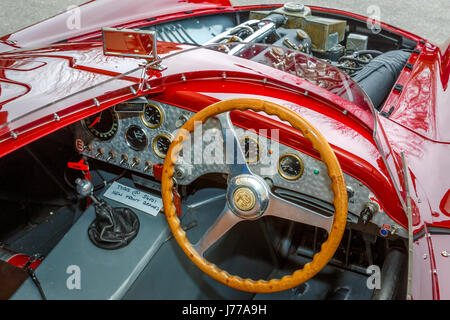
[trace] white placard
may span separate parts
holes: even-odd
[[[115,181],[108,189],[104,194],[104,197],[108,198],[139,210],[149,214],[155,216],[159,213],[163,206],[163,203],[161,198],[144,192],[121,184]]]

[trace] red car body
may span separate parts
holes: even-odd
[[[223,94],[214,93],[217,82],[194,81],[175,85],[157,95],[156,100],[184,106],[188,101],[194,112],[212,103],[235,95],[244,94],[268,100],[279,101],[301,114],[308,114],[301,105],[308,104],[311,123],[323,133],[333,148],[344,172],[365,181],[371,188],[378,199],[383,199],[384,210],[391,218],[408,229],[408,219],[402,204],[406,197],[406,186],[400,159],[402,153],[405,159],[414,232],[412,294],[413,299],[450,299],[450,258],[443,253],[450,250],[450,126],[450,92],[448,87],[450,70],[450,48],[443,52],[435,45],[420,37],[383,23],[382,28],[398,33],[418,43],[408,62],[413,67],[404,69],[396,83],[402,86],[402,90],[392,90],[382,111],[387,112],[394,107],[391,117],[377,116],[380,133],[387,138],[388,156],[391,163],[392,178],[379,152],[373,136],[373,130],[357,119],[347,116],[335,110],[348,107],[349,102],[305,81],[289,82],[297,90],[307,90],[311,96],[301,96],[269,87],[263,88],[259,85],[247,85],[244,90],[239,83],[229,80],[223,86]],[[126,1],[108,0],[102,2],[90,1],[80,7],[83,20],[82,29],[68,30],[66,24],[68,13],[63,13],[0,39],[0,88],[7,83],[10,89],[0,91],[0,157],[61,128],[134,96],[130,91],[119,87],[98,92],[86,91],[69,104],[57,106],[50,110],[35,110],[34,106],[45,105],[63,98],[77,90],[87,89],[102,79],[112,77],[138,66],[134,59],[123,59],[119,65],[116,60],[98,62],[102,52],[101,42],[82,42],[100,37],[100,27],[121,27],[132,28],[190,16],[268,7],[272,6],[233,7],[227,0],[172,0],[158,1],[136,0],[132,7]],[[310,143],[289,127],[274,121],[271,126],[281,128],[281,138],[292,147],[318,157]],[[199,68],[206,72],[241,72],[253,77],[264,78],[266,71],[255,66],[239,66],[231,62],[223,62],[215,71],[213,64],[203,64]],[[267,119],[241,113],[234,120],[244,127],[268,127]],[[162,56],[182,50],[185,46],[165,43],[159,45],[158,49]],[[365,17],[339,10],[311,7],[312,10],[330,12],[364,21]],[[198,57],[198,53],[184,53],[184,57],[193,63],[207,61],[207,55]],[[176,73],[175,59],[170,60],[168,71]],[[130,75],[127,85],[136,85],[140,80]],[[7,70],[15,70],[19,77],[10,79]],[[148,75],[157,79],[159,71],[149,70]],[[400,197],[396,190],[393,179],[400,185]],[[144,89],[138,95],[152,93],[152,89]],[[87,74],[90,80],[79,83]],[[42,86],[50,88],[42,95]],[[92,102],[95,97],[101,106]],[[97,17],[101,9],[102,18]]]

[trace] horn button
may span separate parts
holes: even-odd
[[[243,175],[235,176],[230,180],[227,192],[227,201],[230,208],[233,213],[242,218],[251,220],[256,219],[263,215],[267,208],[269,203],[269,190],[265,181],[261,177],[245,174]]]

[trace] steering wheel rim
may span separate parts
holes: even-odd
[[[342,239],[346,225],[348,204],[346,186],[343,174],[336,156],[326,140],[314,127],[299,115],[288,109],[275,103],[258,99],[250,99],[238,98],[215,103],[198,112],[185,123],[172,142],[167,154],[164,164],[162,176],[162,195],[166,219],[178,244],[191,261],[204,272],[216,280],[228,286],[238,290],[256,293],[268,293],[282,291],[293,288],[305,282],[317,274],[333,257]],[[327,239],[322,245],[320,251],[314,255],[313,259],[302,268],[280,279],[262,280],[243,279],[235,275],[231,275],[205,259],[188,240],[185,233],[180,224],[173,201],[173,173],[178,154],[182,147],[182,142],[189,137],[190,133],[194,131],[194,123],[198,121],[205,122],[208,118],[233,110],[251,110],[277,116],[283,121],[287,121],[295,128],[301,131],[304,137],[311,141],[314,147],[320,154],[322,160],[327,166],[334,198],[333,202],[335,209],[333,220]]]

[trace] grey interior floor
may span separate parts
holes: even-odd
[[[293,289],[271,294],[258,294],[253,298],[256,300],[342,300],[370,300],[373,294],[373,290],[368,289],[366,285],[367,276],[358,273],[347,271],[328,265],[315,277]],[[290,264],[279,269],[275,269],[268,278],[280,278],[291,273],[300,267]],[[311,261],[307,258],[303,258],[305,264]]]
[[[258,299],[308,300],[323,299],[370,299],[373,292],[366,287],[366,275],[340,269],[330,265],[326,266],[317,276],[296,288],[278,293],[270,294],[253,294],[232,289],[213,280],[194,265],[186,256],[170,235],[125,294],[124,299]],[[281,278],[311,261],[305,257],[299,266],[290,264],[279,267],[264,231],[264,224],[262,220],[240,223],[206,253],[206,258],[228,272],[244,278],[259,279]],[[38,253],[47,255],[80,214],[72,208],[63,208],[50,217],[46,222],[11,240],[11,249],[29,254]],[[200,238],[222,210],[225,202],[224,191],[219,189],[207,189],[197,192],[183,203],[183,213],[182,224],[187,231],[188,238],[193,244]]]
[[[27,228],[13,235],[5,241],[7,248],[13,251],[25,254],[30,256],[36,254],[47,256],[68,230],[69,230],[79,217],[81,213],[74,205],[70,207],[63,207],[45,216],[44,221],[38,225],[31,225]]]
[[[263,300],[267,299],[300,300],[332,299],[339,300],[365,300],[371,298],[373,291],[368,289],[366,285],[367,276],[359,273],[343,270],[330,265],[326,266],[317,276],[296,288],[273,294],[255,294],[238,291],[223,285],[212,279],[196,267],[186,256],[173,238],[169,238],[158,251],[125,296],[125,299],[251,299]],[[237,225],[206,254],[208,259],[228,272],[245,278],[258,279],[267,279],[278,278],[291,273],[311,260],[303,257],[303,265],[296,265],[289,264],[278,268],[269,249],[269,244],[264,235],[262,221],[250,221]],[[188,228],[187,235],[191,242],[195,243],[212,223],[224,206],[225,198],[223,197],[204,205],[188,208],[205,199],[212,199],[224,193],[220,190],[203,190],[188,199],[184,207],[182,225]]]

